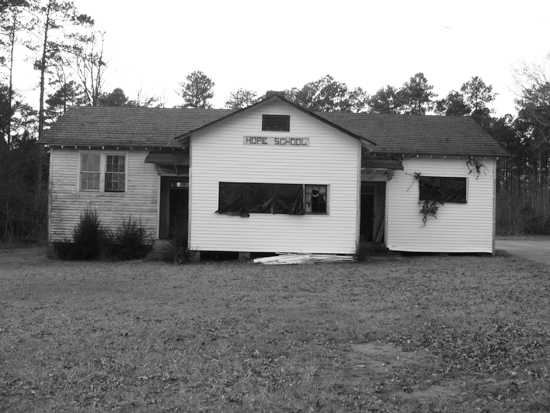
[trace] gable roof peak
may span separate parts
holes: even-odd
[[[186,132],[175,137],[177,139],[184,138],[188,138],[195,133],[210,127],[226,119],[237,115],[274,100],[278,100],[297,109],[306,114],[319,121],[329,125],[329,126],[357,139],[361,141],[363,145],[369,149],[370,149],[377,144],[369,138],[351,131],[347,126],[336,123],[331,120],[319,115],[319,114],[292,101],[285,97],[278,94],[273,94],[270,96],[267,95],[248,106],[231,112],[212,121],[204,124],[194,129],[189,130]]]
[[[280,97],[281,98],[285,98],[285,91],[282,91],[268,90],[265,94],[263,98],[265,99],[270,98],[274,96]]]

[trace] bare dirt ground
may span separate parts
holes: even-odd
[[[550,411],[550,274],[546,266],[512,257],[439,256],[377,259],[367,263],[267,267],[229,262],[178,266],[147,262],[105,263],[63,262],[46,259],[42,249],[0,251],[0,411],[224,411],[266,411],[487,412]]]

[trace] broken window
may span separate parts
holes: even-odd
[[[313,214],[327,214],[327,185],[317,185],[305,184],[305,212]]]
[[[421,176],[419,179],[419,201],[436,201],[442,203],[467,203],[467,198],[466,194],[467,190],[466,178],[454,177],[435,177]]]
[[[223,214],[238,215],[244,217],[248,217],[250,213],[261,213],[282,214],[301,215],[305,213],[303,200],[304,200],[303,184],[295,184],[259,183],[247,183],[219,182],[219,200],[217,213]]]

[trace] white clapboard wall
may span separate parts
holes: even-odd
[[[492,159],[483,159],[484,166],[478,178],[475,173],[470,173],[464,159],[445,159],[414,158],[403,161],[404,170],[395,172],[393,179],[386,184],[386,244],[389,249],[399,251],[422,252],[476,252],[493,253],[494,222],[495,172],[496,161]],[[413,176],[416,171],[425,176],[467,177],[467,204],[447,203],[440,207],[435,218],[430,217],[424,226],[419,209],[419,183]]]
[[[238,115],[232,117],[193,136],[190,143],[191,151],[190,186],[191,199],[190,212],[190,248],[196,250],[214,250],[319,253],[355,253],[359,227],[360,141],[283,102],[273,102],[264,104]],[[215,214],[218,207],[218,185],[219,181],[238,182],[317,184],[329,184],[328,215],[312,215],[298,216],[279,214],[252,214],[247,218]],[[256,145],[244,144],[244,136],[293,137],[309,138],[309,146],[278,145]],[[262,114],[275,114],[290,115],[290,132],[261,132]]]

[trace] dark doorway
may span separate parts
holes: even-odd
[[[361,202],[360,237],[362,241],[381,243],[385,242],[384,241],[385,207],[385,198],[386,182],[362,182],[361,187]]]
[[[160,208],[159,219],[159,238],[164,239],[187,239],[188,223],[188,178],[162,176],[161,181]]]

